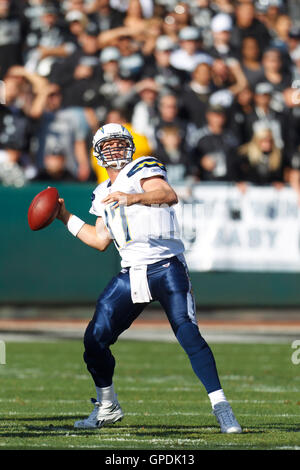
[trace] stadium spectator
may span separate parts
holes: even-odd
[[[47,77],[50,75],[53,64],[60,58],[65,58],[73,52],[76,47],[69,32],[59,20],[59,10],[54,4],[44,5],[42,12],[41,23],[34,29],[30,30],[26,37],[25,43],[26,47],[25,56],[25,65],[28,70],[32,72],[35,72],[42,76]]]
[[[159,95],[157,105],[158,111],[156,129],[166,125],[174,125],[181,129],[181,131],[184,135],[186,131],[187,124],[185,120],[181,117],[180,112],[180,104],[177,95],[169,92],[164,92]]]
[[[288,38],[287,43],[288,49],[290,54],[295,50],[300,43],[300,27],[295,25],[291,27],[288,33]]]
[[[253,136],[255,122],[259,121],[262,122],[272,129],[273,136],[277,147],[281,149],[285,148],[285,152],[288,154],[294,154],[295,131],[290,111],[286,109],[282,112],[278,112],[271,107],[273,88],[271,84],[267,82],[263,82],[256,85],[254,96],[254,107],[253,112],[247,115],[245,119],[245,126],[247,141],[251,140]]]
[[[20,126],[20,119],[14,115],[13,111],[8,107],[1,104],[0,107],[0,163],[11,162],[18,163],[23,149],[25,145],[26,131],[24,125]],[[8,88],[8,94],[10,91]]]
[[[1,0],[0,5],[0,79],[3,79],[10,66],[23,63],[23,56],[22,58],[24,38],[27,36],[28,24],[25,18],[20,15],[12,6],[10,0]]]
[[[111,35],[114,31],[116,35],[116,40],[111,44],[118,48],[122,57],[129,57],[134,54],[140,52],[136,40],[136,38],[139,33],[139,29],[137,28],[134,30],[128,27],[118,28],[110,31]]]
[[[229,14],[220,13],[213,17],[211,24],[211,28],[213,36],[213,45],[208,52],[215,59],[217,59],[214,65],[214,69],[217,70],[217,64],[221,64],[221,60],[225,64],[227,69],[232,77],[234,77],[235,82],[234,89],[231,91],[235,94],[241,90],[246,86],[246,78],[244,75],[238,60],[239,51],[236,47],[231,45],[230,43],[232,27],[232,20]]]
[[[158,17],[154,17],[145,21],[145,27],[143,31],[137,36],[136,40],[140,45],[140,51],[145,59],[145,64],[149,60],[153,60],[153,55],[155,48],[157,39],[162,35],[162,26],[163,22],[162,18]]]
[[[209,51],[210,55],[215,58],[220,58],[224,60],[228,59],[231,60],[238,57],[239,48],[238,49],[230,44],[231,34],[233,23],[231,16],[224,13],[220,13],[215,15],[211,21],[211,28],[213,39],[213,44]]]
[[[102,79],[103,81],[99,89],[100,94],[105,98],[108,104],[108,107],[121,106],[130,106],[135,103],[136,93],[134,87],[138,76],[141,65],[138,57],[130,57],[128,61],[124,60],[121,64],[121,57],[117,48],[109,47],[103,49],[100,56],[103,74]]]
[[[93,11],[89,16],[90,20],[94,22],[97,26],[100,32],[106,31],[123,26],[125,14],[122,12],[111,7],[110,0],[94,0]]]
[[[155,149],[155,123],[157,116],[157,100],[159,92],[159,87],[155,80],[150,78],[146,78],[138,83],[136,86],[136,90],[140,98],[133,108],[132,119],[132,125],[135,132],[145,135],[149,141],[152,148]]]
[[[196,0],[190,3],[191,25],[200,28],[203,34],[203,44],[206,49],[212,45],[211,24],[211,20],[215,13],[212,7],[212,2],[209,0]]]
[[[239,143],[238,138],[232,130],[226,127],[227,116],[226,109],[220,106],[216,106],[210,105],[207,110],[206,115],[207,125],[201,128],[198,135],[198,140],[195,152],[192,173],[196,176],[197,180],[206,181],[236,181],[238,173],[236,150]]]
[[[76,182],[77,180],[73,174],[67,169],[66,164],[66,156],[63,150],[58,147],[54,145],[52,148],[50,147],[46,149],[43,162],[43,167],[33,179],[34,181],[65,182]]]
[[[16,119],[10,109],[2,104],[0,104],[0,183],[10,186],[22,187],[26,180],[24,173],[19,164],[20,157],[24,144],[24,129],[18,128]]]
[[[47,88],[47,99],[45,109],[41,109],[39,118],[36,123],[36,143],[37,147],[36,154],[36,163],[39,171],[43,168],[43,163],[46,149],[58,145],[64,153],[66,157],[66,167],[79,181],[86,181],[90,175],[90,167],[86,144],[86,139],[90,130],[84,113],[82,108],[76,107],[62,108],[62,95],[60,87],[56,84],[50,84]]]
[[[176,46],[172,39],[165,35],[161,35],[156,40],[152,61],[148,60],[144,68],[143,75],[144,78],[150,77],[155,79],[155,81],[162,87],[178,93],[182,89],[182,85],[188,80],[189,74],[184,71],[179,70],[173,67],[170,63],[170,57],[172,52]]]
[[[205,111],[211,94],[216,88],[212,79],[212,71],[211,62],[209,61],[197,65],[192,73],[192,79],[189,84],[186,85],[182,92],[182,100],[183,106],[187,120],[194,124],[198,127],[202,127],[205,123]]]
[[[66,107],[73,106],[90,106],[94,95],[91,91],[93,89],[95,81],[100,80],[100,76],[101,69],[98,56],[98,31],[94,24],[89,23],[81,33],[78,38],[78,46],[75,51],[64,60],[53,65],[50,77],[51,82],[57,83],[61,87],[63,96],[62,106]]]
[[[271,130],[265,123],[256,122],[256,124],[251,141],[241,146],[238,151],[240,161],[239,164],[239,176],[242,181],[251,183],[257,185],[265,185],[272,184],[276,185],[284,183],[285,178],[284,171],[287,164],[284,160],[283,150],[277,147]]]
[[[28,0],[30,1],[18,2],[14,2],[16,7],[17,3],[18,12],[26,19],[28,26],[30,30],[35,30],[41,26],[41,19],[43,12],[44,4],[45,4],[44,0]]]
[[[21,113],[28,118],[34,119],[39,118],[41,109],[44,107],[47,94],[46,88],[47,90],[48,81],[44,78],[35,73],[30,73],[24,66],[16,65],[9,68],[5,77],[4,81],[6,89],[6,105],[13,107],[15,113],[17,112]]]
[[[262,60],[263,72],[264,76],[262,81],[267,82],[271,84],[273,88],[272,107],[279,111],[284,111],[284,104],[283,91],[291,86],[291,75],[290,71],[285,70],[283,66],[282,54],[279,49],[275,48],[268,48],[263,54]]]
[[[134,86],[136,82],[136,72],[130,67],[125,68],[127,64],[123,63],[121,68],[120,61],[121,55],[117,47],[108,46],[101,50],[100,57],[96,59],[97,65],[95,65],[93,74],[89,80],[85,79],[82,84],[85,88],[84,94],[80,94],[79,99],[82,99],[82,104],[87,112],[94,114],[93,120],[96,119],[100,122],[104,122],[108,109],[115,107],[126,107],[132,109],[137,100],[137,95]],[[132,65],[133,61],[128,65]]]
[[[99,94],[98,95],[98,100],[94,101],[94,105],[98,103],[104,113],[107,109],[114,99],[118,94],[119,65],[120,54],[119,50],[114,47],[107,47],[101,50],[100,57],[100,62],[102,70],[101,78],[99,77],[100,83],[96,83],[95,95]],[[100,115],[98,109],[98,117],[101,122],[102,112]]]
[[[258,20],[268,28],[267,25],[267,20],[266,16],[267,12],[267,0],[262,2],[259,0],[257,1],[255,1],[255,16],[257,20]]]
[[[264,80],[267,81],[273,85],[274,90],[282,91],[290,86],[291,82],[290,73],[283,70],[282,55],[279,49],[275,48],[270,48],[265,50],[262,57],[262,63],[264,75]]]
[[[111,46],[118,48],[122,57],[129,57],[138,54],[142,56],[141,47],[139,43],[138,38],[140,38],[141,33],[145,31],[145,26],[138,25],[134,28],[125,26],[122,26],[101,32],[98,37],[99,47],[101,50],[106,47]]]
[[[242,42],[244,37],[252,36],[257,38],[260,48],[262,51],[268,46],[271,39],[271,36],[266,26],[255,17],[255,10],[254,3],[250,0],[245,1],[238,1],[235,8],[235,24],[232,31],[231,38],[231,44],[238,49],[240,49]]]
[[[126,108],[132,113],[135,105],[139,100],[138,94],[135,85],[136,85],[135,76],[130,74],[128,71],[120,71],[119,76],[116,82],[117,86],[117,95],[111,100],[109,108],[112,106],[117,107]]]
[[[140,0],[129,0],[123,24],[128,27],[133,28],[134,28],[139,24],[145,26],[144,15],[142,7]]]
[[[261,61],[261,53],[257,39],[254,37],[250,36],[246,37],[242,40],[241,53],[241,57],[240,61],[243,72],[249,84],[253,89],[257,83],[263,81],[264,74],[264,70]]]
[[[202,45],[203,47],[200,31],[197,27],[187,26],[180,30],[178,35],[180,48],[172,52],[170,59],[170,64],[175,68],[180,70],[184,70],[190,73],[194,70],[196,65],[201,62],[205,61],[212,60],[210,56],[202,49]]]
[[[280,14],[282,15],[279,15],[276,21],[275,27],[272,33],[273,33],[273,38],[274,38],[272,42],[279,47],[284,50],[288,48],[289,34],[290,29],[291,31],[292,23],[291,19],[288,15],[284,14]]]
[[[173,41],[173,42],[178,43],[178,38],[179,26],[175,19],[175,13],[171,11],[166,14],[163,19],[162,28],[162,34],[165,35],[169,36]]]
[[[172,184],[182,184],[188,172],[188,167],[189,163],[188,156],[184,143],[184,136],[181,128],[171,124],[164,124],[159,127],[157,133],[157,142],[155,156],[166,166],[168,174],[168,181]]]
[[[283,11],[283,1],[281,0],[268,0],[266,7],[265,25],[266,25],[270,34],[274,37],[276,34],[276,27],[278,19],[280,15]]]
[[[3,142],[9,151],[10,160],[15,162],[23,168],[25,177],[29,179],[36,173],[31,148],[32,136],[34,132],[34,128],[33,121],[40,116],[40,111],[44,106],[46,99],[46,94],[47,80],[39,75],[30,73],[22,66],[16,65],[9,68],[4,80],[6,95],[6,108],[8,113],[3,122],[2,137]]]
[[[246,123],[247,117],[253,113],[254,108],[254,104],[253,100],[254,94],[250,86],[246,86],[236,97],[236,99],[231,108],[229,114],[229,127],[234,130],[239,139],[240,143],[246,143],[249,136],[246,127]]]
[[[221,90],[226,89],[233,95],[237,94],[247,85],[247,81],[245,76],[238,62],[228,63],[222,59],[218,59],[214,60],[212,66],[212,77],[215,87]]]
[[[86,15],[82,12],[77,10],[73,10],[68,12],[65,16],[65,20],[67,21],[69,29],[70,32],[76,45],[78,46],[80,39],[80,37],[84,32],[89,21],[87,15]]]

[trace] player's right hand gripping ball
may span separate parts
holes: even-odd
[[[28,222],[31,230],[36,231],[42,229],[46,227],[52,223],[56,217],[59,211],[60,207],[59,198],[59,194],[56,188],[52,187],[48,187],[48,188],[42,191],[35,196],[30,205],[28,211]]]

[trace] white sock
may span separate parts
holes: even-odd
[[[110,404],[115,401],[115,397],[116,397],[114,390],[114,385],[112,384],[113,385],[107,387],[101,388],[96,386],[97,398],[98,402],[104,404],[102,405]]]
[[[213,407],[218,403],[222,401],[227,401],[226,397],[224,393],[223,389],[219,389],[219,390],[209,393],[208,396],[210,400],[212,407]]]

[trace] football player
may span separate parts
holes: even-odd
[[[135,148],[133,138],[126,128],[119,124],[110,123],[103,126],[96,133],[93,140],[93,151],[101,166],[107,169],[109,179],[97,186],[93,193],[90,212],[97,217],[95,226],[89,225],[67,210],[63,199],[59,200],[61,205],[58,217],[67,227],[70,232],[84,243],[101,251],[105,250],[113,240],[121,256],[121,272],[113,278],[98,299],[94,315],[86,330],[84,338],[84,359],[96,387],[97,399],[92,399],[95,408],[86,419],[75,422],[75,428],[99,428],[110,423],[115,423],[124,417],[114,389],[113,378],[115,363],[110,347],[122,332],[127,329],[151,301],[159,301],[165,311],[176,338],[189,357],[192,368],[206,389],[215,415],[223,433],[241,433],[241,429],[226,398],[219,379],[214,357],[210,348],[200,333],[197,325],[195,306],[187,266],[183,255],[184,246],[180,238],[175,212],[172,206],[177,203],[177,195],[168,183],[165,166],[155,158],[146,156],[133,160]]]

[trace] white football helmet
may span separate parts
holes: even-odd
[[[120,170],[127,164],[132,161],[132,158],[135,151],[135,147],[132,136],[128,130],[122,125],[114,123],[110,123],[105,125],[98,129],[93,139],[93,145],[94,155],[98,160],[99,165],[105,168],[109,167],[115,169]],[[103,150],[103,144],[111,140],[120,141],[120,145],[111,146],[107,146]]]

